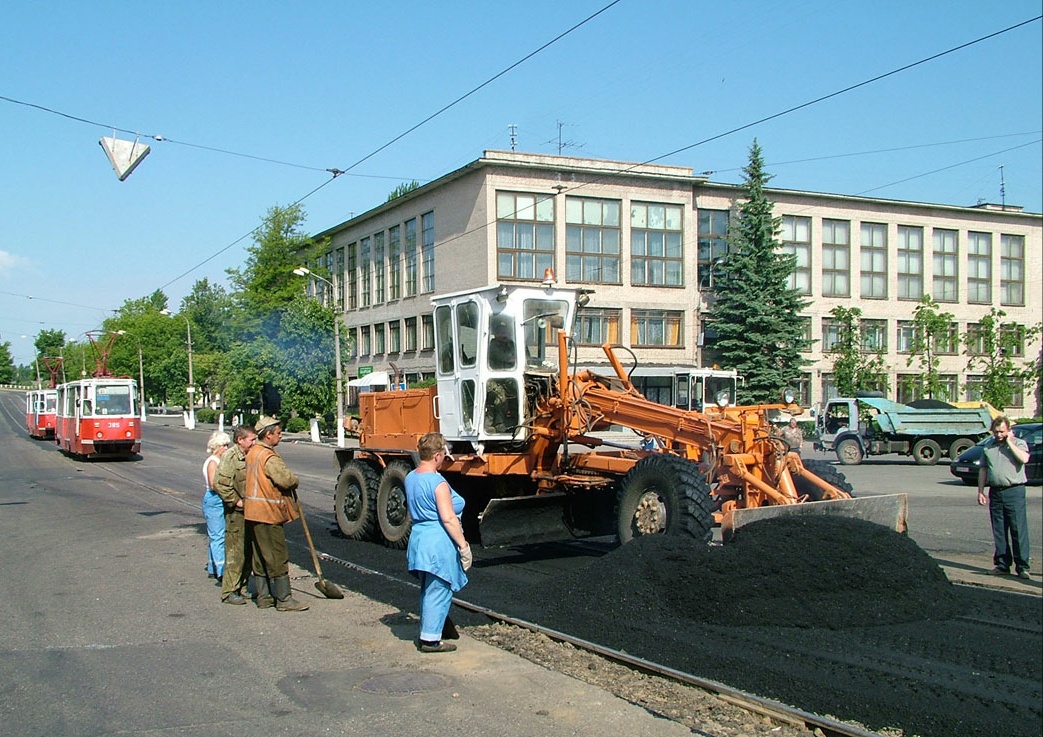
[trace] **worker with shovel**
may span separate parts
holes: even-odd
[[[288,468],[275,449],[282,438],[282,429],[278,419],[263,415],[255,425],[258,440],[247,453],[246,462],[244,513],[249,538],[252,544],[252,571],[258,588],[257,606],[263,608],[262,594],[268,589],[275,600],[275,608],[279,611],[303,611],[310,607],[293,598],[289,580],[289,555],[283,525],[299,517],[294,495],[300,481]]]

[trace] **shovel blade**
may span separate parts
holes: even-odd
[[[326,598],[333,599],[344,599],[344,594],[336,585],[325,579],[321,578],[315,582],[315,586]]]
[[[739,528],[756,521],[788,515],[799,514],[832,515],[865,520],[888,527],[902,533],[907,532],[907,515],[908,507],[907,494],[900,494],[873,496],[785,505],[775,505],[749,509],[735,509],[722,520],[722,540],[727,543]]]

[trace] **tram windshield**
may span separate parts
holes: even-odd
[[[95,398],[94,415],[126,415],[133,414],[131,386],[127,384],[98,384],[95,390]]]

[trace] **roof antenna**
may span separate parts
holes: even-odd
[[[1005,193],[1004,170],[1004,165],[1000,165],[999,167],[1001,179],[1000,184],[1001,208],[1005,211]]]
[[[509,124],[508,127],[510,138],[510,144],[512,152],[515,151],[517,139],[517,124]]]

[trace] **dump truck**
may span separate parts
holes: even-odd
[[[865,457],[887,454],[900,454],[910,456],[920,465],[934,465],[944,456],[955,459],[989,432],[993,415],[986,406],[956,407],[940,402],[935,407],[917,408],[895,402],[880,396],[861,396],[853,398],[831,398],[816,418],[818,438],[815,442],[816,449],[834,453],[842,464],[859,465]]]
[[[335,492],[335,514],[340,530],[347,538],[379,540],[393,549],[406,547],[411,525],[405,497],[405,476],[417,465],[417,440],[429,431],[442,432],[453,456],[439,471],[467,501],[462,522],[469,541],[487,546],[532,543],[563,538],[613,534],[622,542],[647,534],[686,534],[701,542],[711,541],[715,525],[727,541],[739,527],[764,517],[796,512],[854,515],[905,531],[905,495],[854,498],[850,484],[831,464],[804,460],[770,429],[768,411],[791,406],[786,400],[774,405],[731,406],[725,390],[714,407],[695,412],[649,401],[636,390],[611,345],[601,346],[613,371],[603,376],[587,369],[574,371],[576,348],[569,338],[577,308],[590,300],[587,290],[557,288],[550,274],[541,285],[498,285],[434,297],[436,386],[362,394],[359,398],[359,447],[336,449],[339,471]],[[656,442],[632,445],[621,441],[612,429],[624,428]]]

